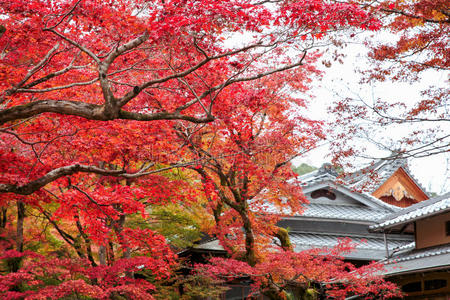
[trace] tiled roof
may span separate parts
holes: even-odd
[[[332,247],[338,244],[338,238],[344,238],[347,236],[341,236],[330,234],[299,233],[295,232],[289,234],[292,243],[301,247],[305,247],[309,248],[314,247]],[[380,250],[385,250],[385,246],[383,237],[376,237],[378,238],[363,236],[357,236],[355,237],[350,237],[353,242],[358,244],[357,248],[363,249]],[[392,251],[396,248],[410,244],[411,241],[397,240],[390,240],[388,243],[390,251]]]
[[[412,242],[393,249],[393,254],[397,254],[401,252],[408,251],[415,249],[415,241]]]
[[[450,244],[445,244],[447,245],[441,245],[424,249],[414,250],[401,253],[391,258],[390,262],[399,262],[418,259],[421,258],[441,255],[446,254],[450,254]]]
[[[379,260],[385,258],[386,254],[386,250],[383,237],[363,236],[350,236],[351,241],[357,244],[353,251],[343,256],[347,257],[345,258],[372,260]],[[293,232],[289,234],[292,243],[295,247],[295,251],[299,251],[316,248],[331,248],[337,245],[339,238],[345,238],[345,236],[329,234],[299,233]],[[390,238],[388,242],[389,251],[391,252],[395,249],[411,243],[411,240],[405,239],[394,239]]]
[[[382,237],[364,236],[350,236],[352,242],[358,244],[353,251],[343,256],[349,259],[378,260],[385,258],[385,245]],[[330,234],[305,233],[297,232],[290,232],[289,235],[291,242],[294,246],[295,251],[299,252],[305,250],[317,248],[331,248],[337,245],[339,238],[344,238],[347,236]],[[204,251],[224,251],[218,240],[216,239],[197,245],[194,245],[193,249]],[[390,238],[388,242],[389,250],[391,252],[395,250],[412,242],[406,238],[394,239]]]
[[[325,181],[329,180],[332,181],[336,181],[337,177],[331,174],[325,173],[320,172],[320,170],[317,170],[310,173],[303,175],[298,178],[301,183],[301,186],[306,186]]]
[[[385,267],[384,275],[392,275],[404,273],[414,273],[418,271],[423,271],[431,269],[450,269],[450,243],[423,249],[416,249],[405,251],[393,257],[386,261],[384,261]]]
[[[427,194],[426,190],[412,174],[409,169],[408,164],[406,159],[402,158],[398,158],[390,160],[380,160],[375,163],[355,172],[344,177],[343,180],[348,183],[348,186],[357,189],[361,189],[370,192],[374,192],[401,167],[419,188],[426,194]]]
[[[268,213],[288,215],[290,217],[311,218],[335,220],[360,221],[366,221],[371,223],[379,221],[392,213],[394,210],[382,209],[375,209],[367,206],[345,205],[320,204],[314,203],[304,204],[304,211],[300,214],[292,214],[290,209],[286,208],[280,208],[276,207],[271,203],[266,203],[263,210]]]
[[[406,159],[398,159],[396,160],[380,160],[375,163],[353,173],[346,176],[344,179],[351,186],[355,188],[362,189],[372,192],[374,191],[391,176],[400,167],[406,168]],[[373,179],[371,175],[376,175],[376,180]]]
[[[299,179],[303,188],[313,188],[316,186],[325,185],[332,186],[336,189],[362,202],[361,205],[324,204],[312,203],[304,205],[305,209],[302,214],[292,215],[292,217],[315,218],[326,219],[377,222],[393,212],[400,210],[398,207],[388,204],[373,196],[367,193],[360,193],[352,190],[344,185],[337,182],[336,174],[324,164],[320,169],[301,176]],[[280,209],[267,202],[266,211],[270,213],[281,213],[291,215],[290,212],[285,209]]]
[[[309,204],[305,206],[305,210],[302,216],[305,217],[309,217],[329,219],[356,220],[363,221],[370,221],[374,222],[379,220],[383,218],[392,211],[385,210],[376,210],[372,208],[359,206],[341,205],[317,204]]]
[[[216,238],[213,239],[203,243],[197,244],[195,244],[192,248],[199,250],[214,251],[225,251],[223,247],[220,244],[219,240]]]
[[[405,158],[397,158],[390,160],[379,160],[364,168],[340,178],[341,183],[349,188],[356,190],[360,190],[371,193],[375,191],[401,167],[421,190],[426,194],[427,194],[426,190],[412,174],[409,169],[407,161]],[[337,181],[338,177],[338,173],[334,169],[331,164],[325,163],[320,169],[303,175],[299,177],[302,186],[306,186],[328,180]]]
[[[355,190],[352,186],[347,184],[340,179],[337,178],[337,174],[328,168],[325,163],[320,169],[301,176],[300,175],[299,180],[303,189],[310,189],[320,185],[326,184],[344,192],[348,194],[353,194],[353,197],[360,197],[360,201],[361,200],[370,206],[374,206],[381,210],[393,212],[393,211],[400,210],[400,208],[393,205],[387,203],[373,196],[369,193],[365,192],[359,192]]]
[[[424,218],[430,216],[448,211],[450,211],[450,193],[440,196],[427,200],[421,202],[413,205],[399,212],[393,214],[382,220],[377,224],[371,226],[370,229],[375,231],[384,228],[388,228],[397,225],[412,222],[418,219]]]

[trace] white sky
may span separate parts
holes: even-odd
[[[449,73],[439,72],[430,73],[422,77],[420,82],[414,84],[397,82],[395,83],[385,82],[370,86],[359,84],[360,76],[355,70],[359,67],[363,68],[367,66],[367,58],[365,58],[366,49],[363,45],[353,44],[343,50],[346,55],[344,59],[343,64],[335,63],[329,68],[321,67],[324,71],[323,77],[321,81],[315,83],[312,90],[315,98],[311,100],[308,110],[308,116],[315,119],[323,119],[327,117],[327,107],[331,105],[336,98],[335,93],[341,96],[352,96],[356,93],[369,100],[373,97],[377,98],[398,100],[415,101],[419,99],[420,91],[430,85],[447,85]],[[450,191],[450,153],[446,153],[436,156],[410,160],[409,165],[411,172],[427,191],[440,194]],[[297,165],[303,162],[314,166],[319,167],[325,162],[329,162],[330,160],[328,147],[324,146],[312,152],[308,156],[297,159],[293,164]]]

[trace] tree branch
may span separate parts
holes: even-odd
[[[382,8],[381,11],[389,13],[392,13],[402,15],[409,18],[419,19],[427,23],[431,23],[440,24],[450,23],[450,18],[449,18],[442,20],[430,19],[423,16],[420,16],[412,14],[396,9],[390,9]],[[448,17],[448,12],[441,11],[442,13]]]
[[[32,117],[44,113],[54,113],[77,116],[92,120],[96,120],[105,121],[118,119],[144,121],[165,120],[184,120],[196,123],[206,123],[214,120],[214,116],[197,117],[186,115],[176,112],[161,112],[146,114],[127,111],[123,110],[119,110],[118,115],[111,115],[106,112],[105,105],[97,105],[78,101],[60,100],[38,100],[27,104],[15,106],[4,110],[0,110],[0,125],[7,122]]]
[[[119,177],[127,179],[131,179],[153,174],[181,167],[186,167],[199,162],[199,160],[177,163],[176,163],[169,166],[153,170],[147,171],[154,164],[151,164],[134,173],[127,173],[126,170],[117,170],[105,169],[94,166],[77,164],[57,168],[47,173],[41,177],[35,180],[22,185],[14,184],[0,184],[0,193],[13,193],[23,195],[29,195],[50,183],[62,177],[79,173],[89,173],[107,176]]]

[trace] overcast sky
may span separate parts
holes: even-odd
[[[315,98],[311,100],[308,110],[308,115],[313,118],[323,120],[327,118],[327,109],[337,97],[336,93],[341,97],[352,96],[356,93],[369,100],[372,97],[386,99],[405,99],[412,102],[417,101],[420,96],[420,91],[430,85],[448,85],[448,73],[440,72],[429,73],[422,77],[420,82],[415,84],[397,82],[393,83],[386,82],[373,85],[362,85],[360,82],[360,74],[355,69],[369,67],[366,55],[366,49],[363,45],[353,44],[343,50],[346,55],[343,61],[343,64],[335,63],[329,68],[322,66],[324,73],[322,80],[316,81],[312,90]],[[409,166],[412,173],[427,190],[439,194],[450,191],[450,171],[448,170],[450,161],[450,153],[446,153],[440,155],[418,159],[409,160]],[[298,165],[303,162],[319,167],[322,163],[330,161],[329,152],[328,147],[324,146],[306,156],[293,162]]]

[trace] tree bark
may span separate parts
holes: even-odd
[[[292,244],[291,244],[288,232],[285,228],[279,227],[277,232],[275,233],[275,237],[279,239],[281,246],[284,250],[288,251],[292,251]]]
[[[99,258],[99,261],[100,265],[106,265],[106,247],[104,245],[100,245],[98,254]]]
[[[245,256],[245,261],[251,266],[255,266],[257,262],[255,250],[254,245],[255,241],[253,232],[251,222],[247,215],[245,211],[240,211],[241,219],[242,217],[244,231],[245,235],[245,247],[246,251]]]
[[[81,236],[83,237],[85,244],[87,256],[93,267],[97,266],[97,263],[96,263],[94,258],[93,258],[91,246],[91,241],[88,236],[83,230],[82,226],[79,220],[77,220],[76,223],[78,230]]]
[[[7,219],[7,207],[2,207],[0,211],[0,228],[4,228],[6,227]]]
[[[16,250],[20,252],[24,251],[23,250],[24,238],[23,234],[24,230],[23,228],[25,216],[25,205],[22,200],[18,200],[17,203],[17,214],[16,235]]]
[[[115,260],[114,249],[114,245],[110,240],[106,245],[106,253],[107,263],[110,267],[114,262]]]

